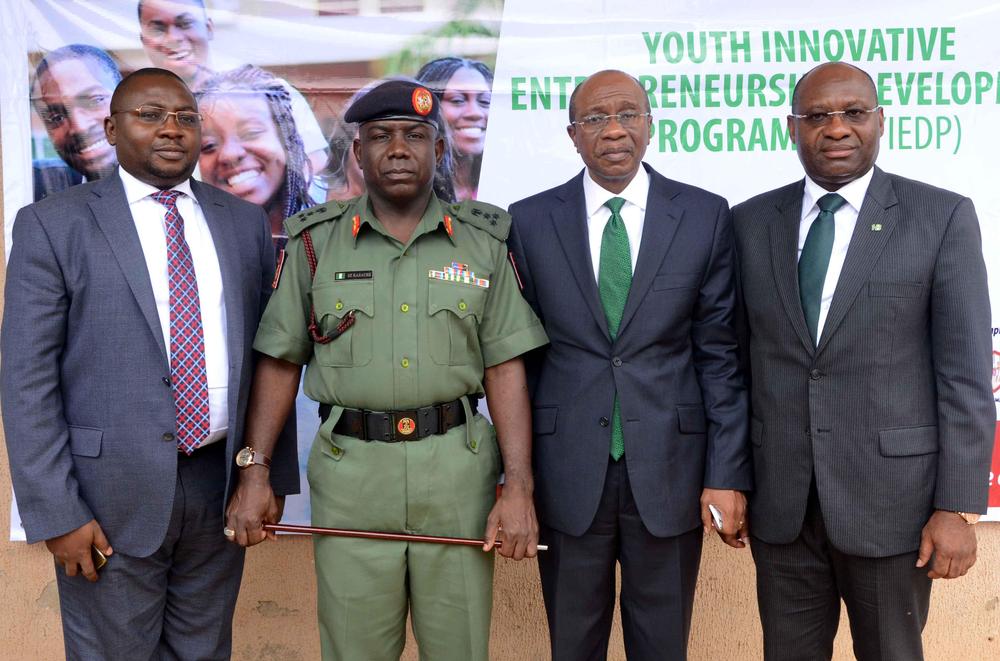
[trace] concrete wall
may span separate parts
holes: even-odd
[[[250,549],[234,624],[234,659],[241,660],[303,661],[319,658],[312,548],[308,540],[287,538]],[[930,619],[924,634],[928,660],[982,661],[1000,659],[1000,523],[979,525],[979,560],[969,576],[956,581],[934,583]],[[762,655],[754,591],[754,573],[749,551],[737,551],[725,546],[714,536],[706,542],[701,569],[690,648],[692,660],[760,659]],[[0,622],[0,660],[46,660],[62,658],[62,641],[53,563],[43,544],[31,545],[0,541],[0,603],[5,606]],[[548,641],[535,561],[516,563],[498,557],[494,598],[492,657],[498,661],[546,660]],[[0,442],[0,538],[7,540],[11,490],[5,443]],[[844,618],[836,646],[836,659],[852,659],[850,638]],[[616,616],[609,659],[624,659],[619,621]],[[418,659],[412,638],[403,656],[407,661]],[[0,168],[0,206],[2,210],[2,172]]]

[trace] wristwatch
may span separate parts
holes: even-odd
[[[270,458],[256,451],[251,447],[248,446],[241,449],[237,454],[235,460],[236,465],[241,469],[246,468],[252,465],[261,465],[265,467],[270,467],[271,462]]]
[[[973,525],[977,523],[980,519],[981,515],[977,513],[955,512],[957,514],[965,520],[968,525]]]

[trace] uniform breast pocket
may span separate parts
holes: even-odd
[[[360,280],[318,285],[312,290],[312,300],[320,334],[335,337],[330,342],[323,344],[316,343],[314,349],[317,362],[323,366],[338,367],[364,366],[372,360],[374,304],[374,288],[372,280]]]
[[[434,363],[441,365],[467,365],[481,360],[481,353],[478,340],[478,328],[483,316],[488,289],[463,283],[428,279],[428,310],[430,321],[430,354]]]

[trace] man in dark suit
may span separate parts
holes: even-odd
[[[701,527],[712,527],[711,503],[721,515],[721,535],[730,546],[743,547],[745,498],[741,491],[751,489],[745,391],[739,374],[734,320],[734,257],[728,204],[719,196],[663,177],[641,162],[652,128],[648,98],[637,81],[621,71],[602,71],[591,76],[572,93],[568,132],[587,168],[567,183],[514,204],[510,245],[526,298],[543,322],[552,344],[529,360],[529,380],[533,404],[535,485],[542,539],[551,549],[538,557],[554,660],[605,659],[614,605],[616,560],[622,567],[621,605],[626,650],[630,659],[684,659],[702,543]]]
[[[921,632],[927,618],[931,579],[961,577],[975,561],[976,539],[972,525],[986,508],[988,470],[996,415],[991,394],[990,304],[978,222],[970,199],[884,172],[874,166],[885,121],[871,77],[851,64],[834,63],[817,66],[796,84],[788,125],[807,178],[746,201],[733,209],[744,307],[742,338],[751,372],[751,431],[756,485],[750,508],[765,654],[767,660],[831,658],[842,598],[849,612],[855,653],[859,659],[922,659]]]
[[[260,208],[190,179],[200,148],[200,120],[193,96],[179,78],[165,70],[143,69],[126,78],[115,91],[105,129],[121,167],[101,181],[77,186],[19,210],[7,274],[2,341],[2,391],[5,432],[15,493],[29,542],[44,540],[54,556],[68,659],[228,658],[231,650],[231,621],[243,565],[243,550],[224,538],[223,506],[233,477],[233,460],[240,440],[252,366],[251,343],[272,282],[273,252],[266,217]],[[283,444],[269,467],[276,494],[293,493],[299,486],[294,444]],[[109,556],[99,574],[91,555],[93,547]],[[261,457],[243,470],[267,470]]]

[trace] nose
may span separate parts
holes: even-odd
[[[67,121],[72,133],[88,133],[97,121],[103,121],[103,117],[107,112],[95,113],[86,109],[78,107],[70,107],[68,113]],[[100,119],[94,115],[101,115]]]
[[[828,136],[837,137],[843,137],[850,134],[851,130],[844,115],[839,114],[830,116],[828,123],[825,128],[825,132]]]
[[[226,138],[219,147],[219,161],[225,164],[232,164],[237,163],[244,158],[246,152],[240,140],[236,138]]]
[[[608,123],[601,129],[601,137],[607,139],[616,139],[625,135],[627,135],[627,132],[620,122],[617,115],[609,115]]]
[[[486,111],[478,102],[476,93],[466,93],[466,100],[462,114],[464,118],[480,119],[486,115]]]
[[[391,138],[388,149],[388,155],[393,158],[409,158],[410,154],[409,147],[406,141],[405,136],[402,132],[394,132]]]

